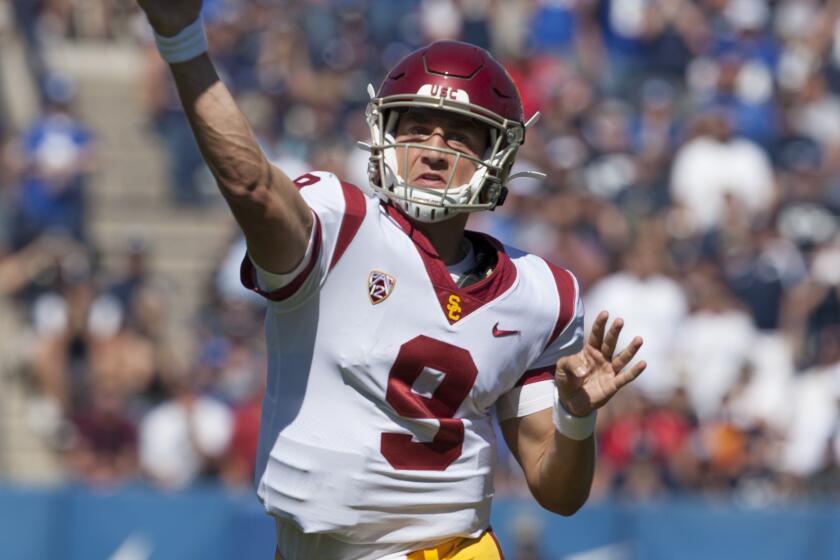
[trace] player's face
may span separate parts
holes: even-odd
[[[396,142],[418,144],[435,148],[446,148],[478,159],[486,150],[489,137],[487,129],[472,119],[435,110],[411,110],[399,118],[396,134]],[[476,164],[466,158],[459,158],[452,152],[410,147],[397,150],[397,160],[398,172],[411,185],[441,189],[445,188],[454,169],[451,186],[459,186],[468,182],[476,170]]]

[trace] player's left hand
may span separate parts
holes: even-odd
[[[615,351],[618,339],[624,324],[621,318],[614,320],[608,331],[606,327],[609,316],[606,311],[602,311],[596,319],[587,342],[581,351],[573,355],[561,358],[556,364],[555,379],[561,404],[574,416],[585,416],[604,405],[617,393],[619,389],[636,378],[646,367],[646,362],[641,361],[624,371],[643,344],[642,337],[635,337],[628,346],[615,355]]]

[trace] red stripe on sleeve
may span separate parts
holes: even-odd
[[[559,312],[555,327],[545,347],[550,346],[570,323],[573,317],[577,298],[574,279],[571,273],[565,269],[557,267],[546,261],[552,273],[557,289],[559,300]]]
[[[345,201],[345,210],[339,232],[332,260],[329,269],[333,269],[352,241],[359,229],[364,219],[366,210],[365,197],[357,186],[342,181],[341,186]]]
[[[313,250],[308,263],[304,269],[287,285],[279,289],[272,292],[266,292],[259,288],[256,279],[256,271],[247,253],[243,260],[240,270],[240,280],[244,287],[272,301],[279,302],[287,299],[293,296],[308,278],[314,268],[319,256],[321,247],[321,230],[320,221],[316,213],[312,212],[315,217],[313,225],[315,229],[315,236]]]
[[[553,365],[526,371],[520,378],[515,385],[517,387],[523,386],[532,383],[554,379],[555,368]]]

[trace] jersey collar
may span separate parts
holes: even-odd
[[[478,309],[491,302],[507,291],[515,282],[517,275],[516,268],[505,251],[503,245],[491,236],[478,232],[468,231],[464,232],[471,240],[486,243],[493,247],[497,254],[497,263],[491,274],[487,277],[466,287],[458,287],[452,279],[446,266],[429,240],[400,210],[390,203],[383,203],[388,214],[411,239],[423,263],[437,296],[442,312],[451,325],[460,321]]]

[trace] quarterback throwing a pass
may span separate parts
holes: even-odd
[[[269,300],[265,327],[269,356],[256,477],[258,495],[277,524],[277,556],[286,559],[498,559],[502,554],[489,528],[495,449],[493,412],[537,502],[553,512],[571,516],[587,500],[595,461],[594,425],[596,410],[645,369],[644,361],[629,365],[642,343],[638,337],[620,352],[615,347],[623,323],[600,313],[586,341],[578,285],[570,272],[465,228],[469,212],[492,209],[504,201],[511,168],[533,118],[525,121],[518,91],[503,67],[483,49],[457,42],[436,42],[404,58],[371,93],[367,116],[371,132],[369,175],[372,196],[328,173],[314,171],[293,180],[269,163],[208,57],[200,15],[201,0],[140,0],[171,70],[199,146],[248,242],[241,281]]]

